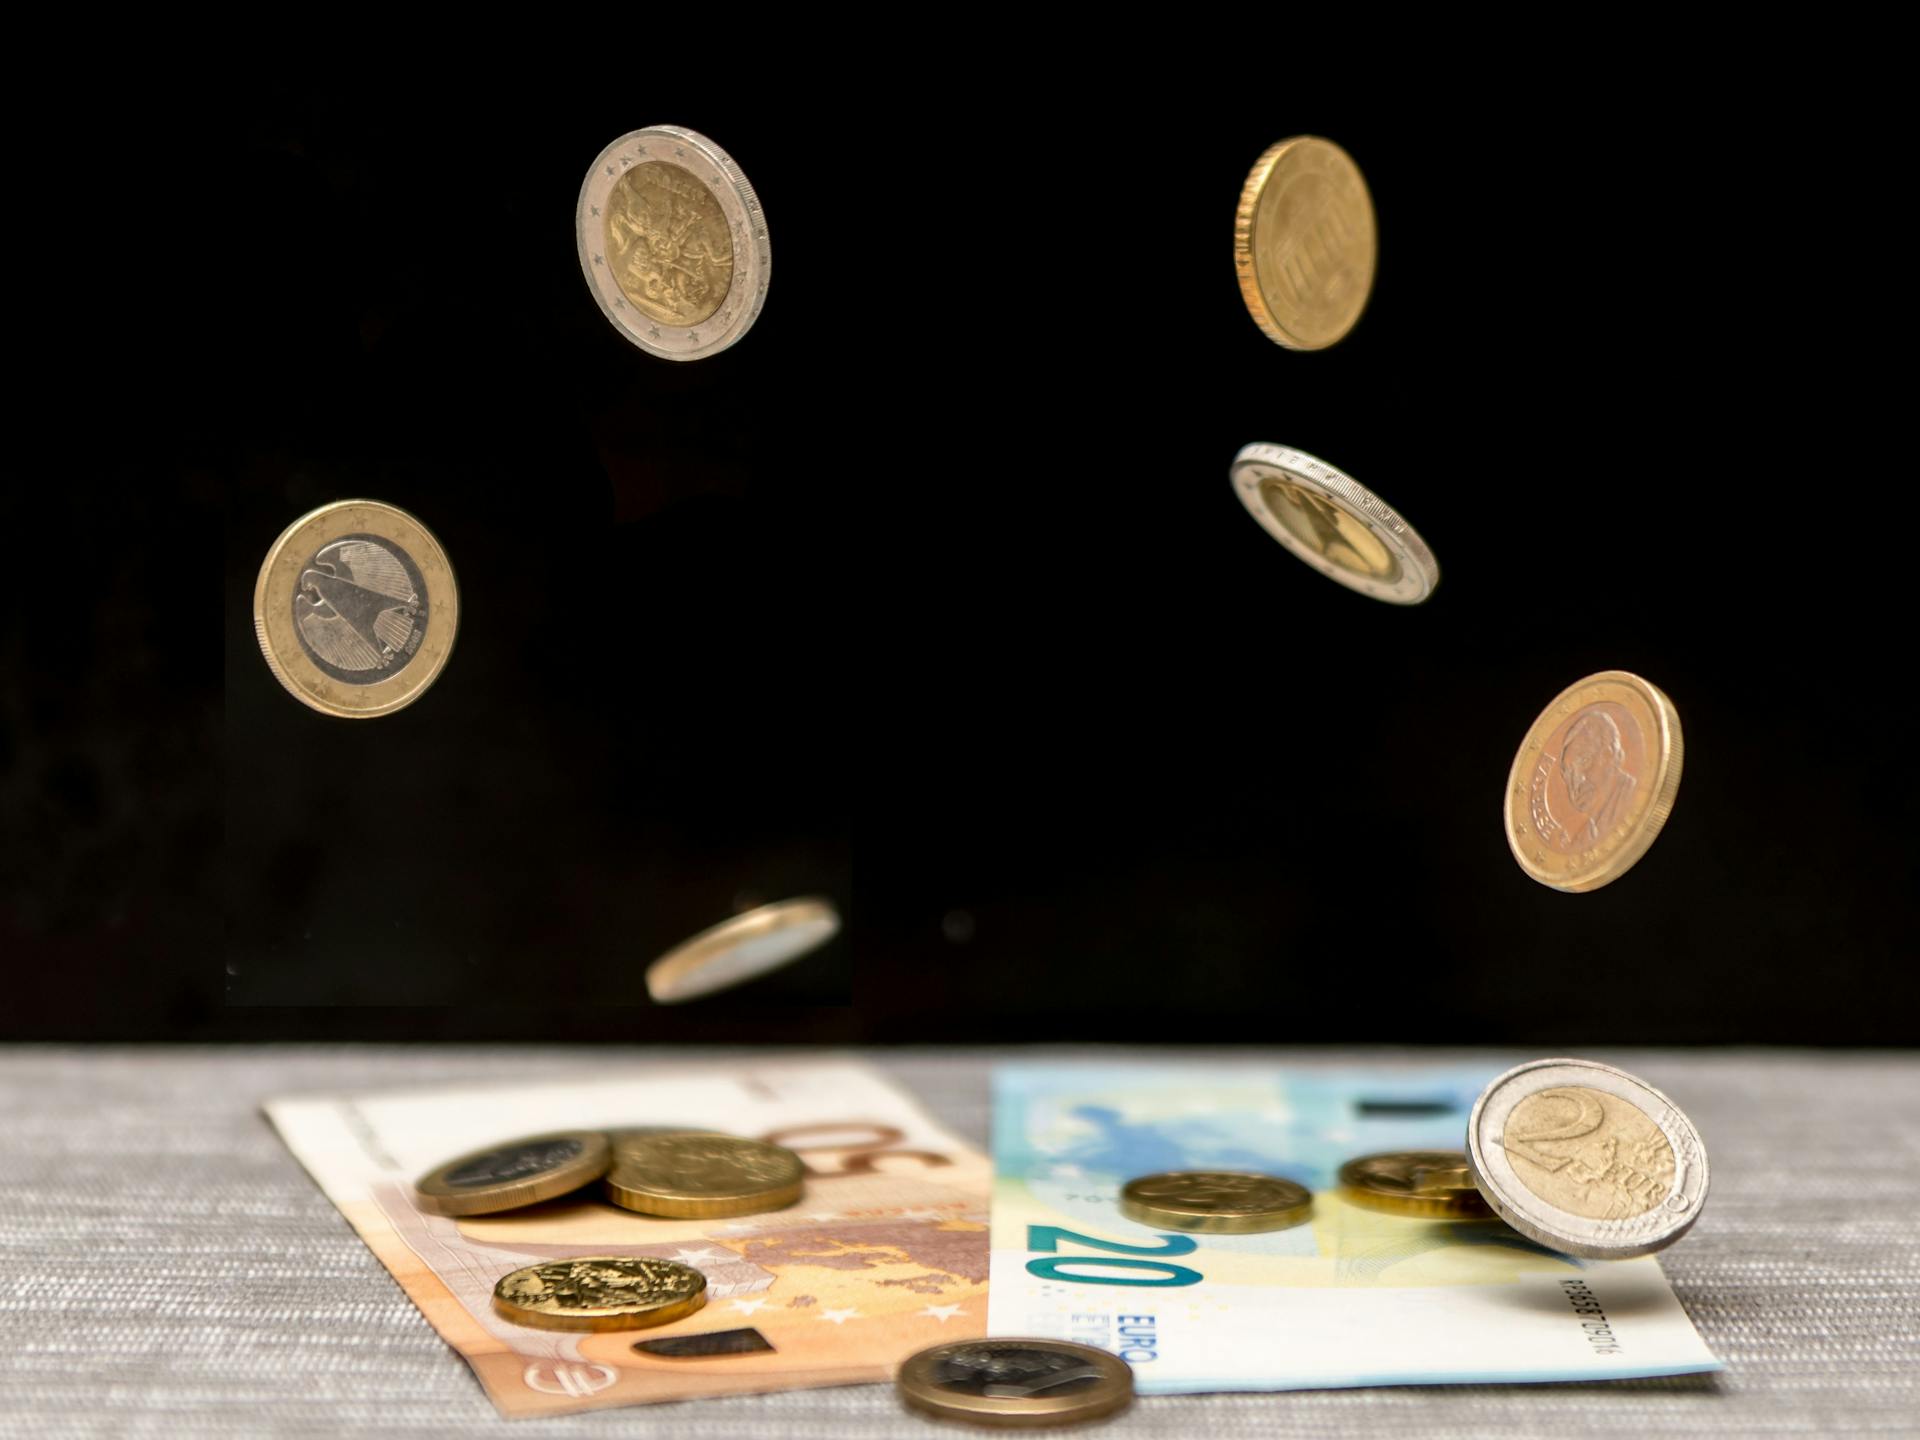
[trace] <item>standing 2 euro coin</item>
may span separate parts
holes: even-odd
[[[579,258],[590,291],[613,326],[637,347],[663,358],[688,361],[715,354],[737,342],[754,323],[765,300],[772,270],[767,227],[755,192],[731,157],[710,139],[689,129],[658,125],[630,132],[609,144],[594,161],[581,187],[576,217]]]
[[[1644,856],[1670,815],[1682,774],[1683,742],[1679,716],[1671,701],[1656,685],[1626,671],[1607,671],[1585,677],[1554,698],[1528,731],[1511,765],[1502,819],[1510,847],[1521,868],[1538,882],[1568,892],[1590,891],[1618,879]]]
[[[1705,1149],[1693,1124],[1663,1093],[1624,1071],[1591,1060],[1543,1059],[1514,1068],[1492,1081],[1475,1104],[1468,1122],[1468,1157],[1476,1185],[1499,1216],[1527,1237],[1569,1254],[1598,1259],[1628,1258],[1659,1250],[1677,1240],[1699,1218],[1710,1177]]]
[[[1279,141],[1260,156],[1244,184],[1235,219],[1235,265],[1244,301],[1257,326],[1272,340],[1291,349],[1316,350],[1333,345],[1350,331],[1365,307],[1373,283],[1377,248],[1374,212],[1367,186],[1356,164],[1340,146],[1319,137],[1301,136]]]
[[[1373,598],[1397,604],[1416,604],[1430,597],[1439,581],[1439,568],[1431,550],[1413,528],[1371,491],[1334,466],[1288,446],[1258,442],[1246,445],[1235,456],[1229,473],[1236,495],[1259,524],[1287,549],[1327,577]]]
[[[418,699],[445,667],[458,629],[459,600],[452,569],[438,541],[419,520],[397,507],[370,500],[347,500],[324,506],[295,521],[272,545],[259,572],[254,595],[254,623],[261,650],[271,673],[297,700],[324,713],[349,719],[388,715]]]
[[[898,1391],[907,1405],[938,1418],[1007,1427],[1025,1427],[1070,1424],[1110,1415],[1129,1404],[1134,1392],[1131,1366],[1116,1356],[1088,1346],[1049,1339],[993,1338],[941,1343],[913,1355],[903,1362],[897,1376]]]

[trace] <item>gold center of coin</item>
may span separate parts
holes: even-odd
[[[701,324],[718,310],[733,283],[733,247],[726,217],[713,193],[688,170],[665,161],[650,161],[628,168],[611,189],[605,208],[606,255],[614,277],[627,299],[652,320],[681,327]]]
[[[1596,846],[1630,818],[1646,763],[1644,738],[1634,717],[1625,706],[1612,702],[1597,702],[1575,712],[1548,737],[1542,758],[1531,779],[1530,812],[1534,834],[1560,854],[1576,854]]]
[[[1591,1219],[1624,1219],[1639,1215],[1662,1203],[1673,1189],[1676,1170],[1674,1154],[1665,1134],[1637,1107],[1619,1097],[1586,1087],[1560,1087],[1540,1091],[1518,1102],[1505,1122],[1501,1142],[1517,1176],[1531,1191],[1556,1208]]]
[[[1268,510],[1300,543],[1341,569],[1389,584],[1398,580],[1402,571],[1398,560],[1362,521],[1344,511],[1320,495],[1270,475],[1260,481],[1260,494]]]

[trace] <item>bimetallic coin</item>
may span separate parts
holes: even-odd
[[[1436,559],[1421,537],[1380,498],[1340,470],[1301,451],[1277,444],[1251,443],[1235,454],[1230,473],[1234,491],[1254,518],[1287,549],[1325,575],[1358,592],[1395,604],[1416,604],[1430,597],[1440,578]]]
[[[611,1165],[612,1153],[606,1135],[595,1131],[572,1131],[531,1137],[494,1145],[447,1162],[416,1182],[415,1203],[429,1213],[447,1216],[492,1214],[563,1195],[602,1177]]]
[[[1190,1232],[1239,1234],[1276,1231],[1300,1224],[1311,1215],[1311,1192],[1291,1180],[1256,1173],[1209,1171],[1181,1171],[1156,1174],[1131,1180],[1122,1188],[1119,1204],[1120,1213],[1144,1225]]]
[[[418,519],[395,507],[370,500],[349,500],[324,506],[293,522],[272,545],[260,569],[254,595],[254,625],[262,653],[272,674],[296,699],[318,711],[339,717],[362,718],[389,714],[413,702],[434,682],[450,655],[457,629],[459,604],[452,569],[437,540]]]
[[[642,1213],[680,1218],[711,1218],[759,1213],[786,1207],[800,1198],[803,1166],[794,1152],[764,1142],[723,1135],[694,1132],[645,1136],[627,1133],[615,1149],[613,1163],[605,1178],[605,1194],[615,1204]]]
[[[1354,161],[1337,144],[1319,137],[1301,136],[1277,142],[1260,156],[1245,182],[1235,217],[1235,267],[1245,304],[1256,323],[1270,339],[1291,349],[1316,350],[1331,346],[1350,332],[1366,305],[1374,277],[1377,245],[1374,213],[1366,183]]]
[[[1475,1182],[1490,1206],[1513,1228],[1544,1245],[1578,1256],[1609,1259],[1639,1256],[1669,1246],[1696,1222],[1706,1196],[1709,1178],[1705,1149],[1692,1123],[1665,1095],[1628,1073],[1594,1061],[1547,1058],[1519,1066],[1492,1081],[1475,1104],[1468,1121],[1468,1155]]]
[[[645,1328],[666,1324],[693,1313],[705,1303],[707,1282],[702,1272],[676,1261],[649,1257],[608,1256],[578,1258],[537,1264],[513,1271],[497,1282],[493,1297],[494,1308],[507,1319],[522,1325],[554,1330],[599,1331]]]
[[[613,326],[635,345],[652,354],[676,361],[715,355],[741,339],[758,315],[767,295],[771,266],[768,232],[755,192],[731,157],[709,138],[680,127],[656,126],[630,132],[605,147],[584,179],[575,216],[579,255],[589,289]]]
[[[1343,1164],[1338,1174],[1343,1198],[1354,1205],[1391,1214],[1430,1219],[1489,1219],[1494,1214],[1476,1187],[1464,1153],[1458,1151],[1389,1152],[1361,1157]]]
[[[1010,1427],[1068,1424],[1104,1417],[1125,1407],[1133,1397],[1132,1367],[1112,1354],[1087,1346],[1049,1339],[993,1338],[943,1343],[914,1354],[902,1363],[896,1382],[905,1403],[936,1418]]]
[[[1670,699],[1652,683],[1624,671],[1607,671],[1581,679],[1557,696],[1527,731],[1510,770],[1502,818],[1510,848],[1524,872],[1541,883],[1570,893],[1592,890],[1618,879],[1646,853],[1671,813],[1681,776],[1684,745],[1679,717]]]
[[[732,918],[694,936],[652,962],[645,976],[649,994],[658,1003],[677,1003],[737,985],[783,965],[824,944],[838,932],[841,920],[833,906],[824,899],[806,898],[765,905]]]

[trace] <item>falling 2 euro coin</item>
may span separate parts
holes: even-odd
[[[770,284],[771,256],[766,223],[756,193],[732,158],[712,140],[689,129],[656,125],[628,133],[606,146],[588,171],[579,194],[576,223],[579,258],[590,291],[613,327],[638,348],[670,360],[695,360],[715,354],[736,343],[758,318]]]
[[[823,898],[803,898],[767,904],[731,918],[681,943],[651,963],[645,977],[649,995],[658,1003],[678,1003],[741,984],[797,959],[830,940],[840,929],[839,913]]]
[[[1358,166],[1341,146],[1317,136],[1296,136],[1276,143],[1260,156],[1245,181],[1236,214],[1234,242],[1236,272],[1246,306],[1261,331],[1278,344],[1297,350],[1321,350],[1341,340],[1361,317],[1372,288],[1378,249],[1372,199]]]
[[[1681,777],[1684,747],[1679,716],[1670,699],[1654,684],[1625,671],[1605,671],[1585,677],[1556,696],[1528,730],[1512,763],[1503,805],[1503,822],[1510,849],[1522,870],[1537,882],[1568,892],[1590,891],[1617,880],[1646,854],[1672,811]]]
[[[459,599],[452,569],[438,541],[419,519],[396,507],[372,500],[345,500],[324,506],[294,521],[273,544],[260,569],[254,593],[254,625],[262,653],[272,674],[297,700],[323,713],[347,719],[389,715],[418,699],[440,674],[450,656],[458,626]]]
[[[1285,548],[1330,579],[1372,598],[1403,606],[1427,600],[1439,582],[1439,568],[1432,551],[1414,529],[1374,493],[1337,468],[1289,446],[1257,442],[1244,446],[1235,456],[1229,472],[1234,491],[1253,518]]]

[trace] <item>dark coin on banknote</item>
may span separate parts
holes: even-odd
[[[1132,1368],[1114,1355],[1087,1346],[1048,1339],[996,1338],[958,1341],[933,1346],[908,1358],[898,1371],[897,1385],[904,1402],[941,1419],[960,1419],[999,1426],[1037,1426],[1074,1423],[1106,1416],[1126,1406],[1133,1396]]]
[[[693,1313],[705,1303],[706,1279],[700,1271],[679,1262],[651,1257],[614,1256],[577,1258],[531,1265],[506,1274],[494,1287],[494,1309],[517,1324],[548,1329],[598,1331],[644,1328],[668,1323]]]
[[[798,1157],[784,1147],[728,1135],[700,1132],[643,1135],[624,1131],[605,1181],[605,1194],[613,1203],[641,1213],[678,1218],[711,1218],[751,1214],[783,1208],[800,1199],[803,1167]]]
[[[572,1131],[522,1138],[463,1155],[434,1169],[416,1183],[415,1198],[418,1207],[436,1215],[457,1216],[488,1214],[520,1207],[568,1193],[603,1176],[611,1163],[611,1150],[606,1136],[599,1131]]]
[[[1494,1214],[1474,1184],[1464,1151],[1407,1151],[1362,1156],[1344,1164],[1339,1173],[1342,1197],[1352,1204],[1377,1211],[1417,1218],[1448,1219],[1491,1219]]]
[[[1256,1233],[1291,1228],[1310,1217],[1312,1201],[1310,1192],[1295,1182],[1280,1177],[1246,1172],[1204,1171],[1178,1171],[1145,1176],[1127,1182],[1121,1192],[1119,1209],[1129,1218],[1146,1225],[1183,1231],[1213,1233]]]

